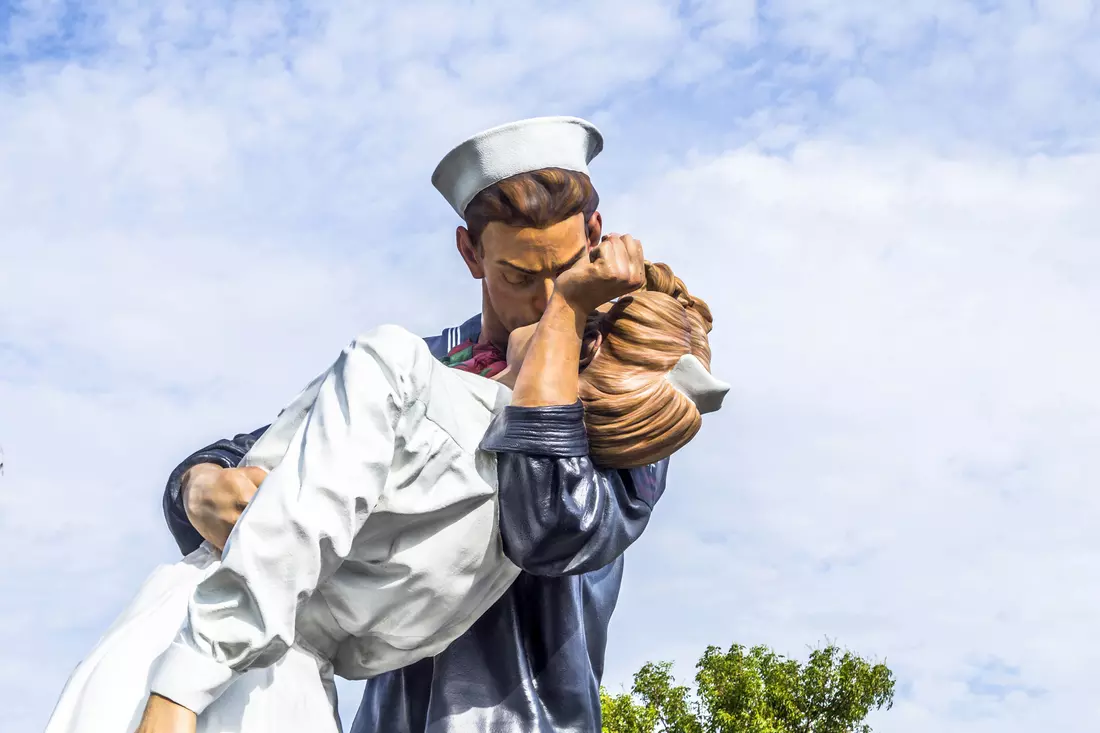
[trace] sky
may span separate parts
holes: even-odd
[[[0,589],[0,727],[7,733],[42,731],[65,680],[155,565],[179,557],[160,514],[165,477],[184,456],[218,438],[262,426],[357,333],[391,322],[429,336],[478,312],[481,293],[454,250],[455,215],[430,184],[431,169],[452,146],[477,130],[530,115],[569,114],[593,120],[606,136],[605,152],[592,164],[606,229],[638,236],[650,259],[667,262],[715,312],[713,371],[733,385],[725,406],[672,462],[667,490],[644,536],[627,552],[625,583],[611,627],[605,685],[618,692],[645,661],[670,660],[685,683],[707,645],[765,644],[799,659],[826,639],[890,666],[898,680],[895,706],[870,718],[879,733],[1084,733],[1100,726],[1093,674],[1100,661],[1100,491],[1100,208],[1100,10],[1092,0],[677,0],[443,2],[0,0]],[[353,715],[359,687],[341,686],[341,712]]]

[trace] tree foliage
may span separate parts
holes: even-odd
[[[695,690],[674,683],[669,662],[647,664],[636,674],[631,692],[613,696],[602,689],[603,733],[871,733],[871,727],[864,722],[870,711],[893,706],[894,674],[882,663],[872,663],[832,644],[813,650],[805,663],[776,654],[765,646],[746,647],[734,644],[724,653],[717,647],[709,647],[696,665]]]

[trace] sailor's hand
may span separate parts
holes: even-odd
[[[149,698],[140,723],[135,733],[195,733],[197,725],[197,717],[194,712],[166,698],[153,694]]]
[[[266,471],[257,467],[224,469],[214,464],[198,464],[184,474],[181,484],[184,506],[188,519],[201,536],[220,550],[224,548],[226,541],[244,509],[254,496],[260,484],[266,476]]]
[[[641,243],[629,235],[609,234],[584,257],[557,278],[555,285],[556,291],[581,313],[585,314],[614,299],[638,290],[645,284],[645,262]]]

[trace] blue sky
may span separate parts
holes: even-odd
[[[1100,609],[1100,501],[1090,489],[1100,471],[1100,350],[1094,342],[1100,305],[1100,218],[1092,201],[1100,187],[1100,23],[1091,0],[1008,2],[821,0],[674,2],[651,0],[546,3],[409,1],[400,4],[132,2],[0,2],[0,228],[0,554],[0,703],[5,731],[41,731],[66,677],[155,564],[176,557],[158,507],[164,478],[182,456],[216,438],[262,425],[357,332],[388,321],[428,334],[473,315],[480,300],[453,247],[454,215],[428,182],[435,163],[457,141],[481,128],[532,114],[582,114],[601,126],[608,144],[593,166],[607,227],[639,236],[651,258],[668,262],[715,310],[715,370],[734,385],[728,404],[673,464],[669,491],[647,533],[628,554],[624,591],[613,623],[606,682],[616,689],[646,660],[672,659],[685,680],[706,644],[766,643],[795,656],[826,637],[892,665],[901,681],[896,707],[873,721],[884,732],[1091,730],[1100,716],[1089,674],[1100,660],[1094,628]],[[346,687],[342,709],[354,710],[354,687]]]

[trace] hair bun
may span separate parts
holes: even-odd
[[[709,306],[701,299],[691,296],[683,281],[678,278],[666,263],[652,263],[646,260],[645,265],[646,285],[642,288],[647,291],[663,293],[676,299],[691,314],[697,316],[702,323],[707,334],[712,330],[713,320]]]

